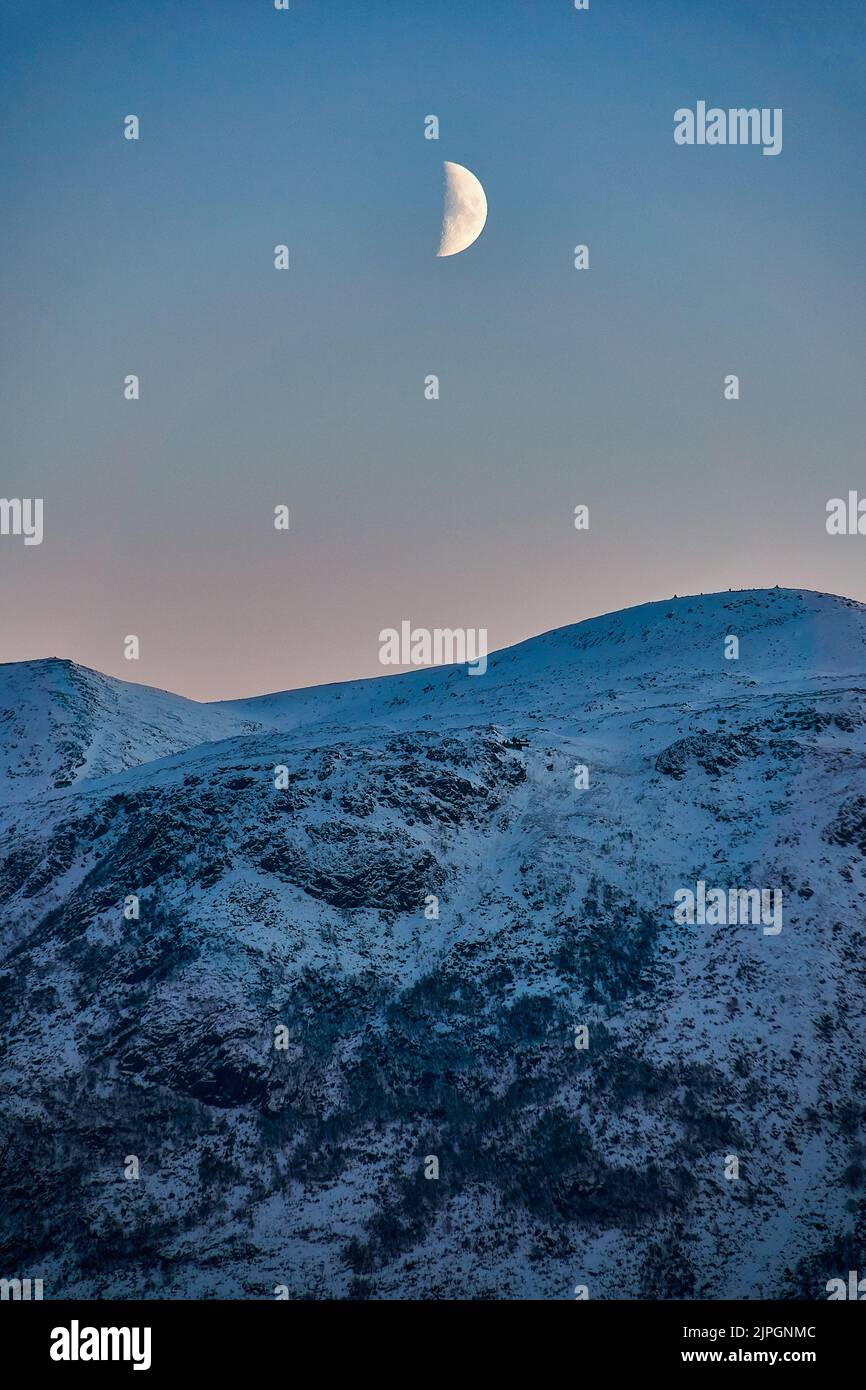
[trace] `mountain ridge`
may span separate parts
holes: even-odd
[[[551,630],[491,654],[485,676],[465,677],[464,668],[444,666],[270,693],[241,699],[200,702],[150,686],[123,681],[59,657],[0,665],[0,721],[5,721],[4,734],[15,717],[12,706],[25,674],[43,687],[56,667],[63,667],[69,690],[55,693],[56,703],[68,703],[77,690],[90,699],[77,728],[70,729],[61,712],[26,709],[23,724],[36,731],[42,748],[52,732],[61,748],[53,755],[61,765],[53,780],[55,789],[107,774],[112,756],[121,770],[211,741],[272,728],[287,734],[317,724],[326,732],[351,714],[398,727],[424,714],[423,705],[434,706],[445,685],[464,687],[448,692],[455,704],[446,714],[454,722],[487,717],[488,693],[519,676],[536,687],[566,662],[573,648],[580,653],[617,642],[634,645],[634,629],[642,622],[644,638],[655,630],[658,636],[669,614],[676,621],[700,608],[716,608],[706,620],[724,626],[745,613],[751,622],[743,635],[762,634],[828,610],[839,619],[866,612],[857,601],[816,591],[775,589],[733,591],[647,603]],[[690,652],[703,658],[718,677],[713,689],[726,698],[741,680],[768,679],[769,673],[750,655],[744,666],[750,674],[740,676],[739,664],[721,660],[724,633],[717,631],[715,653],[706,638]],[[864,659],[861,664],[847,656],[852,625],[842,622],[843,636],[806,654],[812,662],[833,660],[840,669],[803,672],[812,681],[829,680],[866,671],[866,635],[854,628]],[[24,797],[47,789],[47,776],[34,749],[26,750],[23,769],[0,763],[0,797]],[[619,662],[618,679],[652,679],[655,689],[671,664],[665,653],[655,665],[627,672]],[[114,730],[107,749],[92,748],[96,712],[111,728],[111,715],[123,719],[124,733]],[[777,680],[792,669],[804,650],[781,644],[773,674]],[[763,610],[779,610],[770,622],[760,622]],[[411,707],[402,715],[398,706],[404,701]],[[2,757],[12,741],[4,736]]]
[[[262,1297],[282,1286],[295,1298],[572,1298],[576,1283],[602,1298],[820,1298],[826,1281],[862,1266],[866,1232],[866,1070],[862,1058],[866,983],[866,608],[803,590],[679,599],[546,634],[492,656],[485,677],[442,667],[315,692],[272,695],[264,718],[252,718],[247,700],[209,712],[120,694],[64,671],[55,713],[22,748],[0,721],[0,752],[34,790],[0,801],[0,1150],[12,1154],[0,1184],[5,1265],[45,1279],[45,1297]],[[726,889],[766,888],[782,894],[782,931],[766,936],[759,922],[693,926],[674,919],[675,894],[700,882]],[[227,735],[164,752],[166,741],[226,731]],[[740,635],[740,661],[724,660],[726,629]],[[55,756],[79,779],[49,786]],[[38,713],[40,684],[22,691]]]

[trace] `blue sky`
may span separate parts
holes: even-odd
[[[593,0],[587,14],[563,0],[534,3],[304,3],[278,14],[268,1],[5,4],[0,22],[0,95],[6,199],[0,234],[2,495],[45,497],[45,541],[37,548],[0,540],[0,660],[56,655],[206,699],[378,673],[378,630],[407,618],[420,625],[487,627],[491,648],[609,609],[680,593],[778,583],[866,597],[865,537],[827,537],[826,499],[865,485],[863,175],[866,12],[857,4]],[[778,159],[751,148],[680,148],[673,143],[673,111],[697,103],[783,108],[784,146]],[[443,159],[468,165],[485,185],[490,216],[479,242],[457,257],[436,259]],[[122,638],[141,635],[142,661],[123,661]],[[291,506],[291,533],[273,532],[272,509]],[[122,400],[126,373],[141,375],[141,401]],[[573,531],[573,506],[590,505],[590,532]],[[126,113],[140,115],[141,141],[121,138]],[[591,270],[573,270],[572,247],[590,245]],[[275,243],[290,245],[291,270],[273,270]],[[722,399],[726,373],[741,376],[741,400]],[[426,374],[440,375],[440,401],[423,400]],[[426,114],[439,115],[440,140],[423,139]]]

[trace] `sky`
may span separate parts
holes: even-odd
[[[381,673],[379,630],[412,626],[486,628],[490,650],[593,615],[676,594],[783,584],[866,598],[866,536],[827,535],[827,500],[866,487],[865,276],[866,12],[860,0],[593,0],[585,13],[566,0],[293,0],[285,13],[266,0],[5,1],[0,16],[0,146],[4,194],[0,244],[0,496],[44,498],[43,544],[0,535],[0,661],[64,656],[113,675],[212,700]],[[783,108],[783,150],[774,158],[753,147],[683,147],[674,143],[674,111],[697,104]],[[462,254],[438,259],[444,161],[466,165],[483,183],[490,211],[482,236]],[[126,374],[140,376],[140,400],[124,400]],[[140,140],[124,140],[124,117],[139,115]],[[126,635],[140,637],[140,660],[123,659]],[[740,400],[724,400],[724,378],[739,375]],[[575,245],[589,245],[590,269],[574,269]],[[290,531],[273,528],[278,504],[290,507]],[[275,245],[289,246],[290,269],[274,269]],[[578,504],[589,506],[589,530],[573,528]],[[440,399],[424,399],[429,374],[440,377]],[[439,117],[439,140],[424,139],[427,115]]]

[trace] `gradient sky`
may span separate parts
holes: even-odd
[[[487,627],[491,649],[600,612],[681,593],[767,585],[819,588],[866,600],[866,537],[828,537],[826,499],[866,485],[866,316],[864,303],[866,14],[861,0],[597,0],[582,14],[567,0],[298,0],[283,14],[268,0],[4,0],[0,30],[4,211],[0,226],[0,495],[45,497],[45,541],[38,548],[0,537],[0,661],[62,655],[115,675],[209,700],[379,673],[378,630],[400,625]],[[784,151],[768,159],[756,148],[679,148],[673,141],[673,111],[697,103],[784,108]],[[462,255],[437,260],[444,159],[472,168],[487,191],[490,215],[482,238]],[[141,401],[123,401],[123,376],[141,375]],[[291,506],[291,533],[273,530],[273,506]],[[740,374],[742,400],[723,400],[725,373]],[[122,659],[125,634],[141,636],[142,660]],[[573,270],[573,246],[590,244],[591,270]],[[273,245],[290,245],[291,270],[273,270]],[[126,113],[141,117],[140,142],[122,139]],[[573,507],[590,506],[591,531],[573,531]],[[424,401],[426,374],[441,377],[441,400]],[[426,114],[439,115],[441,139],[423,139]]]

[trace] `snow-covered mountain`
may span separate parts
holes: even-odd
[[[58,789],[118,771],[212,740],[237,734],[255,726],[239,712],[235,717],[229,708],[202,704],[159,690],[120,681],[57,658],[47,660],[0,664],[0,803],[28,799],[41,792]]]
[[[214,1296],[572,1298],[579,1284],[593,1297],[823,1297],[826,1280],[866,1266],[866,1069],[862,1045],[866,1007],[866,607],[810,591],[770,590],[671,599],[563,628],[493,655],[483,677],[452,667],[204,706],[53,660],[0,667],[0,993],[2,1064],[0,1274],[44,1278],[46,1297]],[[674,895],[696,885],[781,892],[782,928],[678,922]],[[739,659],[724,657],[729,635],[739,638]]]

